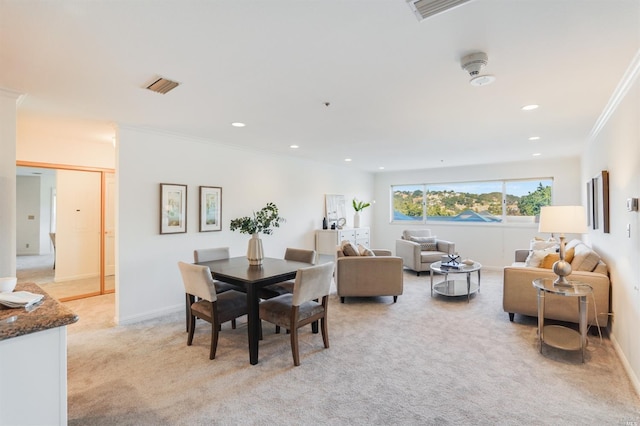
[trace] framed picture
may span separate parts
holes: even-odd
[[[222,187],[216,187],[200,186],[200,232],[221,231],[221,197]]]
[[[160,234],[186,233],[187,229],[187,186],[176,184],[160,184]]]
[[[591,179],[586,184],[586,197],[587,207],[586,209],[587,223],[588,228],[593,226],[593,184]]]
[[[592,200],[591,209],[592,229],[601,229],[605,233],[610,233],[609,191],[609,175],[608,171],[604,170],[596,176],[591,179],[591,188]]]

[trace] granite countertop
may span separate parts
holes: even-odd
[[[20,283],[16,285],[16,291],[26,291],[37,294],[43,294],[44,296],[42,303],[32,308],[28,311],[23,308],[9,308],[0,304],[0,341],[24,335],[71,324],[78,321],[78,317],[74,312],[58,301],[50,296],[39,286],[33,283]]]

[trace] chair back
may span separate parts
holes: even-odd
[[[226,259],[230,258],[230,254],[229,247],[217,247],[219,248],[214,248],[200,249],[194,250],[194,261],[195,263]]]
[[[199,298],[207,300],[212,302],[217,300],[215,286],[209,267],[201,265],[195,265],[183,262],[178,262],[178,263],[186,293],[193,295]]]
[[[312,250],[293,248],[287,248],[283,259],[294,261],[302,262],[306,263],[315,264],[316,258],[316,251]]]
[[[329,262],[301,269],[297,270],[294,286],[292,302],[292,306],[299,306],[308,301],[321,298],[329,294],[334,267],[334,262]]]
[[[431,230],[429,229],[406,229],[408,230],[404,230],[402,235],[402,239],[406,240],[410,240],[412,236],[413,237],[431,237]]]

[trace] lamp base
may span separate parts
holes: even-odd
[[[563,260],[559,260],[554,263],[553,268],[554,273],[559,277],[554,281],[554,286],[559,287],[571,287],[571,285],[566,278],[566,276],[570,275],[572,271],[570,263]]]

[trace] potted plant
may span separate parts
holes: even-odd
[[[231,231],[237,230],[241,233],[249,234],[253,236],[249,241],[247,255],[250,265],[261,265],[264,257],[261,239],[259,237],[259,233],[263,233],[269,235],[273,233],[273,228],[279,227],[281,223],[285,222],[285,219],[279,216],[279,212],[277,206],[270,201],[267,205],[257,212],[254,211],[252,216],[248,216],[237,218],[232,220],[230,226]]]
[[[359,228],[360,226],[360,212],[371,205],[369,202],[358,201],[356,198],[353,198],[352,203],[353,207],[355,211],[354,218],[354,228]]]

